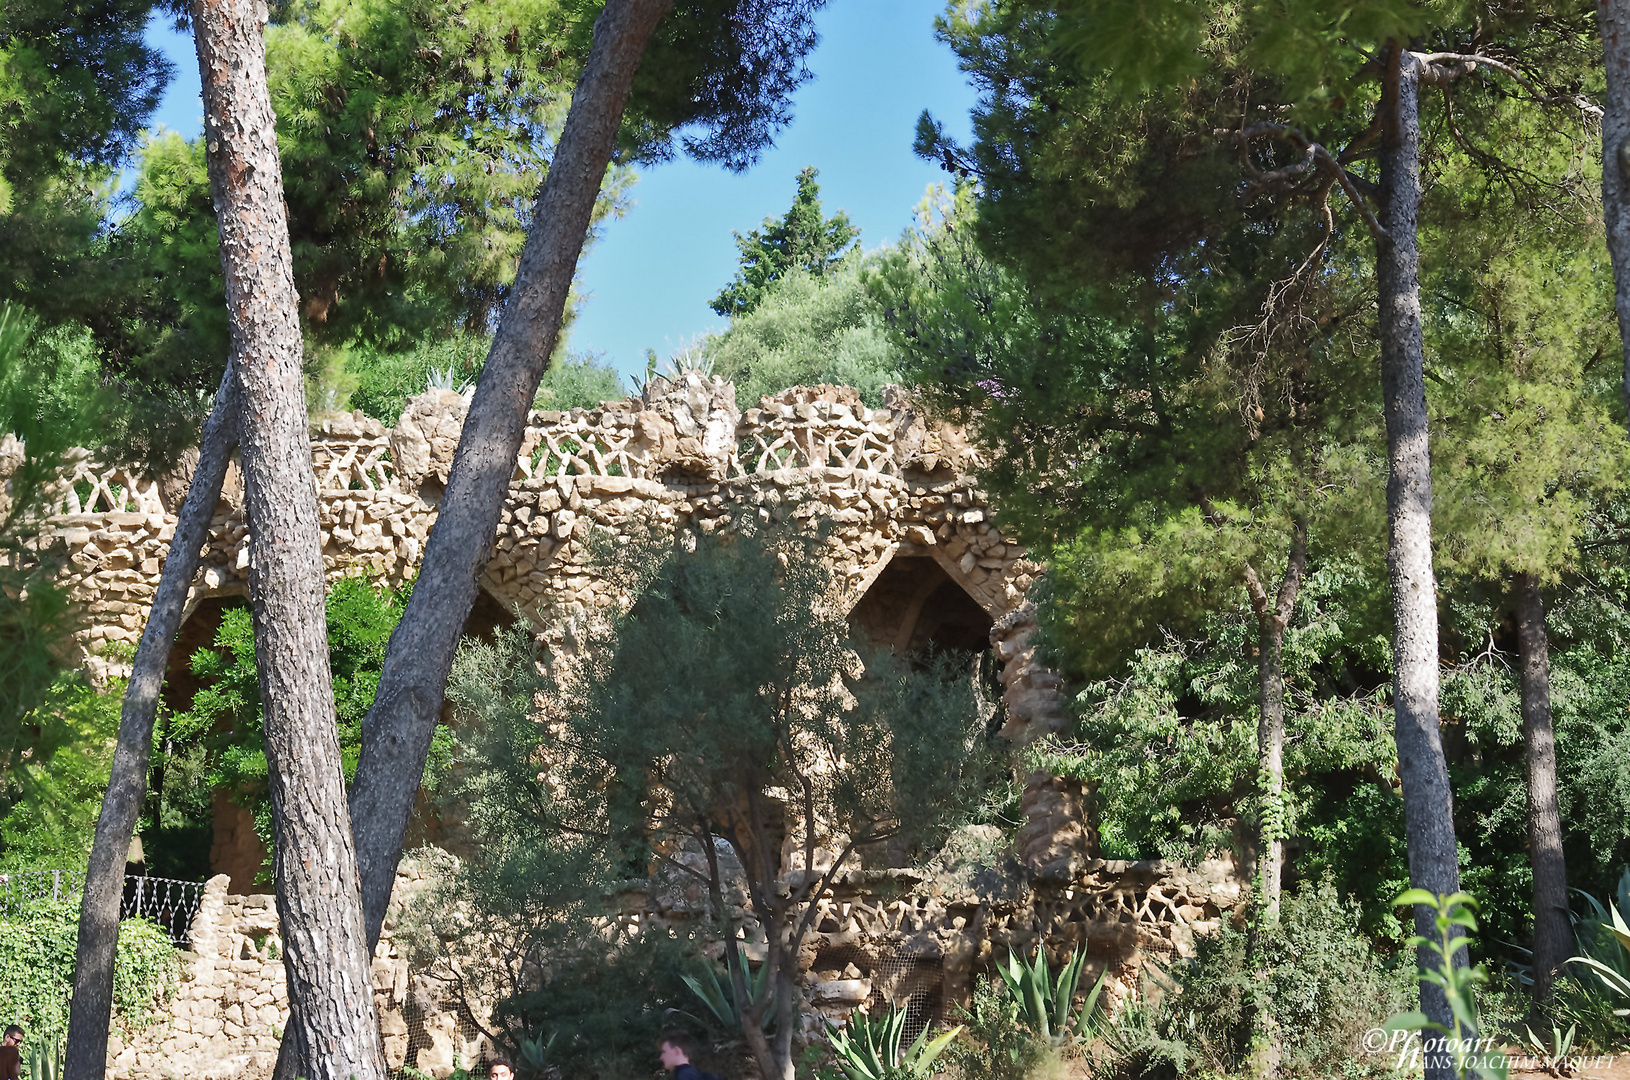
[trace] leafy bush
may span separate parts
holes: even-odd
[[[1378,955],[1360,929],[1359,904],[1339,899],[1328,879],[1317,888],[1285,897],[1278,925],[1258,931],[1257,955],[1251,956],[1247,931],[1230,927],[1199,941],[1195,958],[1174,972],[1183,992],[1166,1003],[1167,1035],[1182,1039],[1217,1068],[1228,1073],[1241,1067],[1248,1054],[1259,995],[1264,995],[1281,1032],[1281,1068],[1288,1075],[1322,1075],[1355,1057],[1362,1034],[1408,1003],[1414,982],[1404,964]],[[1258,969],[1267,969],[1266,985],[1261,982]]]
[[[409,398],[424,393],[434,374],[459,385],[473,384],[480,375],[492,338],[481,334],[461,333],[424,343],[407,352],[385,352],[359,348],[344,354],[341,375],[327,377],[342,384],[350,384],[347,404],[386,425],[395,426]],[[617,370],[597,355],[558,355],[541,380],[536,407],[563,410],[579,407],[593,407],[601,401],[621,399],[626,393]]]
[[[0,915],[0,1001],[6,1001],[9,1012],[7,1022],[21,1023],[25,1028],[65,1030],[75,962],[79,906],[77,900],[46,901]],[[173,997],[179,984],[180,960],[164,929],[144,918],[121,922],[114,974],[114,1017],[127,1031],[143,1028],[158,1018],[158,1010]]]
[[[189,662],[200,684],[187,710],[168,717],[160,734],[163,744],[154,766],[164,770],[163,804],[160,808],[162,831],[185,828],[189,822],[209,819],[208,791],[224,790],[254,812],[257,832],[270,848],[271,826],[260,697],[251,614],[246,606],[226,609],[211,648],[196,650]],[[353,775],[360,752],[362,719],[372,704],[378,686],[386,645],[405,607],[411,587],[376,586],[359,577],[345,577],[330,585],[326,605],[329,653],[342,758],[347,779]],[[426,767],[424,784],[431,789],[451,753],[451,736],[440,728]]]
[[[112,742],[118,725],[124,680],[116,680],[100,691],[90,685],[80,672],[59,674],[38,706],[25,717],[22,729],[27,736],[13,765],[0,775],[0,868],[10,871],[80,865],[87,859],[110,768]]]
[[[862,279],[864,259],[852,255],[836,272],[822,278],[797,270],[771,283],[752,312],[735,317],[728,331],[705,339],[699,344],[714,366],[714,373],[735,382],[739,407],[757,407],[760,398],[795,385],[829,383],[855,387],[869,406],[880,406],[883,385],[902,382],[901,360],[886,336],[881,305],[868,293]]]
[[[1019,1021],[1019,1004],[994,980],[982,979],[976,984],[969,1007],[957,1011],[966,1031],[965,1037],[957,1040],[947,1049],[946,1058],[950,1073],[961,1080],[1027,1080],[1058,1053]]]

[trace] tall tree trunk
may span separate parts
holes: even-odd
[[[296,1046],[308,1080],[373,1080],[385,1074],[371,985],[371,953],[363,916],[343,775],[327,649],[322,544],[303,385],[303,350],[273,114],[266,77],[263,26],[266,8],[259,0],[193,0],[192,15],[203,87],[208,166],[217,215],[234,361],[242,384],[241,446],[249,533],[249,586],[275,831],[274,872]]]
[[[1418,98],[1422,63],[1395,42],[1388,49],[1381,104],[1381,225],[1387,235],[1377,241],[1383,406],[1388,445],[1388,572],[1394,612],[1393,646],[1395,735],[1402,779],[1411,885],[1439,895],[1460,891],[1451,792],[1439,726],[1438,703],[1439,680],[1438,631],[1431,540],[1431,480],[1419,293],[1417,217],[1421,197]],[[1421,985],[1422,1012],[1447,1027],[1452,1020],[1444,993],[1435,986]],[[1415,912],[1416,933],[1430,941],[1436,934],[1433,909],[1422,905]],[[1450,1075],[1442,1054],[1427,1061],[1428,1080]],[[1424,945],[1417,956],[1422,964],[1431,964],[1433,952]]]
[[[1247,589],[1259,627],[1259,721],[1258,728],[1259,774],[1263,800],[1258,846],[1264,918],[1269,925],[1278,920],[1283,867],[1284,807],[1283,795],[1284,689],[1282,654],[1284,635],[1292,615],[1306,565],[1307,521],[1298,519],[1284,574],[1274,597],[1270,598],[1254,568],[1247,562],[1244,569]],[[1259,1078],[1276,1075],[1280,1059],[1279,1026],[1265,997],[1256,1003],[1250,1072]],[[1265,983],[1268,972],[1259,970],[1260,982]]]
[[[1270,598],[1251,564],[1244,566],[1247,588],[1259,626],[1259,718],[1258,731],[1259,773],[1263,791],[1263,810],[1259,841],[1264,906],[1270,920],[1278,917],[1283,863],[1283,792],[1284,690],[1282,655],[1284,635],[1292,615],[1306,566],[1307,522],[1297,521],[1284,575],[1274,597]]]
[[[1534,883],[1533,996],[1531,1016],[1535,1029],[1549,1025],[1553,982],[1572,950],[1572,936],[1567,899],[1567,879],[1558,806],[1555,745],[1550,702],[1548,647],[1542,594],[1535,576],[1521,573],[1516,578],[1522,705],[1526,764],[1529,841]]]
[[[134,828],[145,798],[155,716],[170,654],[237,437],[239,417],[237,375],[230,363],[202,432],[199,457],[179,513],[148,619],[137,649],[124,699],[109,783],[95,831],[81,904],[65,1066],[67,1080],[100,1080],[104,1076],[111,1015],[116,948],[126,860]]]
[[[1623,352],[1623,389],[1627,421],[1630,425],[1630,186],[1630,78],[1630,0],[1598,0],[1597,9],[1603,47],[1606,82],[1606,98],[1602,125],[1603,147],[1602,163],[1603,199],[1606,237],[1615,279],[1615,301]]]
[[[639,62],[652,33],[673,0],[609,0],[596,22],[592,47],[538,201],[512,290],[467,415],[446,488],[411,598],[387,650],[375,703],[363,721],[362,753],[351,795],[351,816],[361,870],[370,944],[376,941],[390,896],[396,866],[442,704],[453,656],[487,562],[532,403],[557,341],[569,290]]]

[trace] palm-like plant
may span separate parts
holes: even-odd
[[[31,1080],[60,1080],[64,1073],[66,1040],[62,1032],[47,1031],[36,1037],[29,1051],[28,1060],[28,1075]]]
[[[1027,964],[1010,951],[1008,963],[997,965],[996,971],[1019,1007],[1020,1018],[1038,1036],[1056,1048],[1073,1038],[1087,1036],[1108,973],[1107,968],[1088,994],[1080,1012],[1072,1016],[1071,1007],[1085,962],[1085,950],[1079,950],[1063,966],[1055,980],[1051,975],[1044,949],[1038,945],[1033,962]]]
[[[1585,966],[1610,993],[1630,1003],[1630,929],[1620,909],[1630,909],[1630,868],[1627,868],[1619,881],[1617,901],[1604,904],[1588,893],[1579,892],[1592,910],[1590,916],[1575,921],[1576,945],[1581,954],[1569,959],[1568,963]],[[1615,1015],[1630,1015],[1630,1008],[1615,1009]]]
[[[903,1052],[900,1047],[907,1018],[905,1011],[891,1007],[885,1016],[873,1018],[855,1012],[843,1028],[828,1024],[829,1040],[836,1056],[838,1067],[849,1080],[916,1080],[929,1075],[934,1062],[963,1029],[961,1024],[930,1039],[930,1029],[928,1025]]]
[[[712,965],[703,965],[701,978],[691,974],[681,974],[682,980],[704,1004],[725,1030],[734,1032],[740,1028],[742,1007],[735,1000],[732,986],[728,981],[722,984]],[[756,999],[765,984],[770,968],[762,964],[755,975],[749,967],[746,972],[746,993],[749,1002]],[[766,1009],[761,1024],[767,1031],[773,1020],[773,1010]]]

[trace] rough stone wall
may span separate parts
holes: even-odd
[[[1210,932],[1239,905],[1240,888],[1229,866],[1211,863],[1196,871],[1165,862],[1116,862],[1093,858],[1051,877],[1033,874],[1002,850],[998,833],[988,826],[964,829],[930,870],[844,871],[821,901],[799,957],[804,992],[803,1039],[820,1038],[824,1019],[840,1023],[858,1006],[912,1001],[923,1014],[943,1017],[947,1004],[967,1002],[977,975],[1012,952],[1028,955],[1041,943],[1055,965],[1084,948],[1088,981],[1107,971],[1107,1006],[1113,1009],[1139,986],[1143,964],[1191,955],[1195,935]],[[110,1046],[109,1074],[126,1080],[263,1080],[270,1077],[289,1010],[275,901],[271,895],[228,896],[225,874],[210,880],[194,921],[180,989],[165,1020]],[[473,1066],[493,1050],[478,1025],[486,1022],[491,1003],[462,1000],[442,971],[413,968],[394,940],[397,913],[428,881],[419,861],[405,859],[373,966],[374,989],[390,1068],[410,1064],[434,1076],[448,1076],[456,1065]],[[706,893],[689,877],[655,882],[649,890],[622,897],[622,912],[607,919],[606,938],[649,925],[684,928],[706,915]],[[752,923],[744,889],[732,882],[723,891],[734,917]],[[762,951],[762,934],[754,944],[749,930],[748,954]],[[480,951],[482,943],[465,941],[462,949]]]
[[[1013,737],[1060,725],[1055,679],[1037,670],[1028,641],[1034,623],[1016,615],[1040,569],[993,522],[987,498],[968,476],[976,456],[957,428],[928,422],[904,395],[869,410],[849,387],[799,387],[739,412],[731,385],[690,374],[677,382],[657,380],[644,399],[605,403],[600,409],[532,412],[482,587],[505,609],[519,609],[542,633],[557,630],[566,620],[620,603],[618,583],[596,579],[584,542],[590,525],[620,530],[637,521],[714,533],[738,529],[747,521],[816,520],[828,527],[827,558],[851,606],[895,558],[930,557],[976,602],[995,624],[991,639],[1003,660]],[[394,582],[413,574],[437,511],[468,404],[456,392],[432,391],[412,400],[394,430],[355,413],[325,417],[311,434],[328,572]],[[85,617],[78,639],[93,675],[121,675],[140,633],[163,562],[183,486],[174,477],[154,478],[101,467],[81,453],[58,490],[56,508],[37,542],[41,557],[54,561]],[[245,593],[248,547],[240,480],[233,471],[216,513],[192,599]]]
[[[191,926],[191,951],[183,954],[182,982],[165,1020],[110,1044],[108,1074],[126,1080],[262,1080],[272,1075],[281,1033],[288,1020],[287,986],[275,899],[272,895],[228,895],[228,876],[219,874],[206,884],[202,905]],[[393,942],[394,922],[388,919],[375,955],[372,977],[388,1064],[394,1071],[406,1063],[437,1076],[449,1075],[457,1062],[470,1068],[491,1048],[458,1001],[449,999],[444,983],[411,970]],[[397,876],[396,900],[412,894],[423,882],[421,869],[409,859]]]

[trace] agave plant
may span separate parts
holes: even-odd
[[[721,984],[713,965],[702,966],[700,977],[682,973],[681,978],[725,1029],[731,1031],[739,1030],[741,1025],[741,1009],[734,999],[733,990],[729,982]],[[755,976],[749,967],[746,973],[746,992],[749,1000],[757,999],[770,972],[768,965],[761,965]],[[761,1024],[767,1031],[773,1019],[772,1010],[766,1009]]]
[[[1108,973],[1107,968],[1090,991],[1079,1013],[1072,1016],[1071,1005],[1085,962],[1085,950],[1079,950],[1064,965],[1056,979],[1051,977],[1044,949],[1038,945],[1033,963],[1027,964],[1011,952],[1006,965],[998,964],[996,970],[1011,995],[1018,1005],[1021,1019],[1038,1036],[1056,1048],[1063,1045],[1072,1038],[1087,1035]]]
[[[1630,909],[1630,868],[1626,868],[1618,884],[1616,900],[1604,904],[1588,893],[1577,891],[1591,909],[1591,916],[1575,920],[1576,946],[1581,954],[1569,959],[1568,963],[1580,965],[1588,969],[1610,994],[1630,1002],[1630,928],[1621,912]],[[1630,1016],[1630,1008],[1615,1009],[1615,1015]]]
[[[905,1011],[891,1007],[885,1016],[873,1018],[855,1012],[843,1028],[828,1023],[828,1036],[840,1070],[849,1080],[915,1080],[929,1075],[934,1062],[964,1028],[959,1025],[930,1039],[928,1025],[903,1052],[900,1047],[907,1018]]]
[[[42,1033],[33,1040],[28,1055],[28,1080],[60,1080],[64,1073],[65,1049],[65,1037],[61,1032],[50,1031]]]
[[[462,395],[472,389],[470,381],[460,377],[454,365],[450,364],[444,369],[431,368],[426,375],[426,390],[448,390]]]

